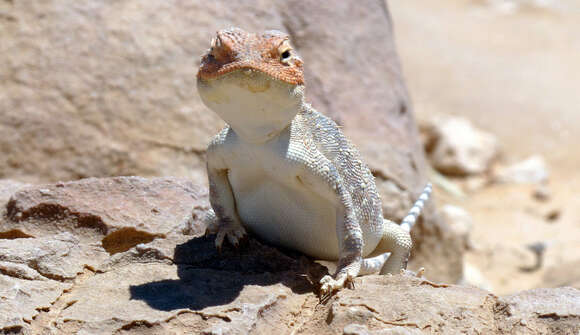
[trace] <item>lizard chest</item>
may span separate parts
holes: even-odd
[[[228,158],[228,178],[235,199],[237,212],[244,225],[250,230],[264,239],[272,243],[301,251],[314,257],[325,259],[336,259],[338,252],[338,243],[336,235],[337,204],[321,197],[306,186],[300,178],[304,167],[286,158],[284,148],[275,144],[270,146],[250,147],[239,146]]]

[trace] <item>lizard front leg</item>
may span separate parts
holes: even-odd
[[[210,199],[210,203],[216,216],[211,218],[211,213],[208,215],[210,223],[208,226],[206,233],[216,233],[215,245],[220,250],[226,237],[232,245],[237,247],[241,239],[247,234],[237,213],[235,199],[227,176],[228,170],[224,168],[216,167],[208,158],[208,164],[207,168],[209,181]]]
[[[337,225],[336,229],[339,246],[339,251],[337,269],[333,277],[329,276],[323,277],[320,282],[321,286],[320,291],[322,297],[330,296],[334,292],[339,290],[346,286],[352,286],[353,281],[359,274],[362,263],[363,237],[358,221],[355,215],[353,206],[350,194],[344,191],[342,186],[337,186],[336,194],[339,198],[340,204],[337,213]]]
[[[337,209],[336,216],[336,230],[339,251],[337,269],[334,276],[326,276],[322,278],[320,282],[321,286],[320,291],[322,297],[327,297],[346,286],[352,285],[353,280],[357,277],[360,271],[362,262],[363,238],[361,229],[354,210],[354,206],[350,194],[346,189],[343,181],[333,164],[327,159],[323,157],[317,157],[318,164],[314,165],[306,164],[307,170],[307,176],[302,176],[310,190],[325,198],[331,202],[336,204]]]

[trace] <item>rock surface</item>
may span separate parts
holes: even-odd
[[[421,125],[424,142],[430,160],[434,168],[443,173],[449,175],[467,176],[481,174],[489,170],[494,159],[497,157],[499,150],[497,139],[492,135],[474,127],[467,119],[459,117],[449,116],[434,116]]]
[[[392,36],[389,14],[382,0],[366,0],[361,3],[339,3],[329,6],[317,1],[287,1],[274,4],[261,0],[246,2],[215,1],[208,3],[169,1],[131,1],[120,3],[82,0],[72,6],[67,1],[54,0],[40,3],[6,2],[1,6],[0,35],[1,89],[0,151],[6,159],[0,162],[0,177],[60,180],[125,174],[146,175],[156,174],[190,176],[195,167],[203,173],[203,153],[211,136],[220,129],[222,121],[203,106],[197,94],[195,76],[201,55],[218,29],[236,24],[251,32],[275,28],[289,32],[307,67],[308,96],[318,110],[335,118],[358,145],[373,168],[413,190],[420,190],[423,185],[416,177],[425,167]],[[365,25],[352,24],[364,18]]]
[[[0,217],[0,233],[17,230],[21,232],[0,239],[0,332],[15,334],[170,334],[191,333],[214,334],[347,334],[510,333],[534,334],[547,332],[573,334],[580,329],[580,291],[570,288],[531,290],[503,298],[473,287],[435,284],[409,274],[390,276],[369,276],[356,278],[356,290],[344,290],[321,305],[316,294],[318,280],[327,273],[324,267],[294,252],[271,247],[251,238],[238,251],[227,245],[220,254],[215,250],[213,237],[202,237],[201,213],[208,208],[207,195],[187,181],[174,178],[155,178],[117,177],[21,188],[14,183],[14,193]],[[133,228],[148,238],[130,239],[132,245],[112,253],[106,247],[106,237],[128,227]],[[92,221],[102,223],[85,231],[77,226],[82,216],[92,215]],[[42,210],[49,204],[61,211]],[[431,267],[426,265],[428,276]]]
[[[448,224],[455,235],[459,237],[463,243],[464,247],[468,249],[472,247],[472,242],[470,236],[474,225],[473,220],[469,213],[464,209],[458,206],[448,204],[441,207],[440,211],[442,216]]]
[[[506,317],[498,323],[498,329],[505,333],[524,333],[532,330],[539,334],[553,334],[557,333],[568,334],[573,334],[580,331],[580,303],[579,290],[568,287],[551,289],[543,288],[525,291],[512,295],[506,297],[498,301],[495,307],[496,313]],[[557,321],[558,325],[554,325],[553,321]]]
[[[133,0],[118,2],[83,0],[74,2],[53,0],[42,2],[0,2],[0,110],[0,177],[39,182],[119,175],[159,176],[168,175],[190,178],[202,185],[206,183],[204,152],[209,140],[223,125],[217,116],[203,106],[197,94],[195,77],[201,55],[218,29],[233,25],[252,31],[276,29],[288,32],[306,64],[307,97],[318,110],[334,118],[360,150],[376,176],[385,204],[385,216],[396,221],[402,219],[426,183],[426,165],[394,43],[390,16],[384,1],[338,2],[331,5],[313,0],[231,2],[142,1]],[[431,273],[436,279],[452,281],[460,279],[462,249],[454,242],[445,225],[434,213],[434,207],[429,206],[413,235],[417,243],[417,261],[441,264]],[[420,245],[430,245],[429,249],[421,249]]]
[[[549,172],[547,166],[547,164],[541,155],[534,155],[520,162],[505,167],[494,173],[494,181],[502,183],[535,183],[539,184],[548,182]]]

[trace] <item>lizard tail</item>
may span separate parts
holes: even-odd
[[[425,203],[429,198],[432,191],[432,187],[431,183],[427,183],[421,194],[414,204],[405,218],[401,222],[400,226],[408,232],[411,230],[417,219],[420,215]]]

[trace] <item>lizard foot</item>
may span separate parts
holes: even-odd
[[[220,227],[219,231],[217,233],[215,241],[216,249],[221,250],[223,242],[225,238],[235,247],[238,248],[242,240],[247,234],[244,228],[240,225],[229,225],[224,227]]]
[[[222,222],[214,221],[207,227],[206,231],[206,235],[211,234],[216,234],[215,245],[218,250],[221,250],[223,243],[226,238],[233,246],[237,248],[241,242],[247,235],[246,231],[242,225],[231,222]]]
[[[354,276],[350,275],[347,273],[340,273],[336,275],[336,279],[329,275],[324,276],[320,281],[320,303],[326,303],[330,298],[333,294],[345,287],[352,289],[354,289]]]

